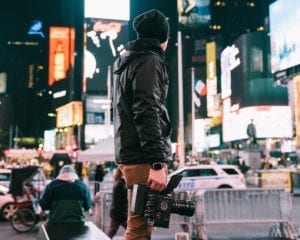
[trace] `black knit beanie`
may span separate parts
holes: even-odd
[[[133,22],[133,27],[134,29],[137,33],[137,37],[140,38],[153,38],[157,39],[162,43],[166,41],[168,39],[169,35],[169,25],[167,17],[162,13],[156,9],[152,9],[136,17]]]

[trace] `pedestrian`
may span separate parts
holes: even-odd
[[[97,165],[94,177],[95,184],[94,185],[94,195],[96,195],[96,194],[100,189],[100,184],[103,180],[105,173],[104,169],[103,164],[101,164],[101,163]]]
[[[247,126],[247,133],[250,143],[250,148],[252,148],[257,144],[256,133],[256,127],[254,123],[254,119],[251,119],[249,124]]]
[[[113,97],[113,109],[115,137],[115,146],[116,160],[123,172],[128,190],[128,201],[130,207],[132,194],[132,189],[134,184],[138,184],[149,185],[152,190],[161,191],[166,187],[167,181],[168,163],[172,158],[172,151],[170,142],[171,126],[167,109],[165,105],[168,89],[169,82],[165,62],[165,52],[168,44],[169,32],[169,24],[166,16],[161,12],[155,9],[152,9],[143,13],[135,18],[133,22],[133,27],[137,34],[137,39],[128,43],[125,53],[118,58],[114,66]],[[128,215],[127,228],[125,232],[125,240],[137,239],[142,240],[151,239],[153,228],[147,224],[147,219],[141,216],[129,211]]]
[[[128,200],[127,199],[127,190],[124,178],[121,169],[118,167],[115,172],[114,179],[115,183],[113,189],[112,204],[110,210],[110,219],[111,217],[110,228],[108,234],[108,235],[111,239],[117,232],[120,225],[124,227],[126,230],[127,224]]]
[[[89,190],[87,186],[81,181],[76,173],[75,169],[70,165],[66,165],[61,168],[58,176],[47,185],[44,191],[43,191],[39,200],[39,204],[44,211],[49,209],[49,214],[48,218],[47,227],[62,225],[73,224],[77,226],[82,226],[85,221],[85,212],[91,208],[92,202]]]

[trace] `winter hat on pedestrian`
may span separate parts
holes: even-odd
[[[70,182],[74,182],[75,180],[79,179],[78,175],[76,173],[75,169],[70,165],[65,165],[60,169],[59,174],[56,178],[57,179],[64,181]]]
[[[70,165],[64,165],[60,170],[59,174],[66,173],[76,173],[75,169]]]
[[[133,22],[133,27],[137,34],[138,39],[139,38],[153,38],[157,39],[162,43],[166,41],[168,39],[169,35],[169,31],[170,29],[167,17],[162,13],[155,9],[153,9],[143,13],[135,18]]]

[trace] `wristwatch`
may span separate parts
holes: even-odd
[[[154,170],[160,170],[164,167],[164,163],[160,162],[154,162],[153,164],[152,162],[151,168]]]

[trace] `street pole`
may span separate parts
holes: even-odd
[[[195,128],[195,104],[194,100],[195,82],[195,70],[193,66],[191,69],[191,128],[192,134],[191,132],[192,138],[192,153],[191,160],[193,164],[195,161],[196,154],[195,147],[195,132],[194,134]]]
[[[179,156],[180,166],[184,166],[185,162],[184,143],[184,132],[183,105],[183,80],[182,59],[182,34],[179,30],[177,34],[178,55],[178,108],[179,106],[178,112],[179,116],[178,117],[178,138],[179,152]]]
[[[109,64],[107,71],[107,98],[110,102],[111,98],[111,67]],[[108,128],[111,124],[111,110],[109,106],[106,110],[107,115],[106,120],[107,121],[105,121]]]

